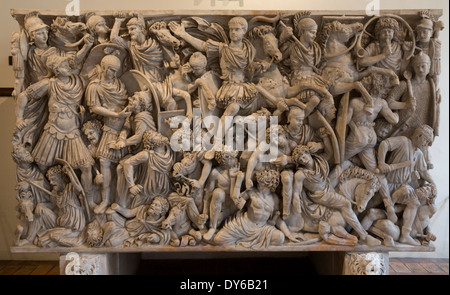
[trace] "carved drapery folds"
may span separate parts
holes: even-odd
[[[264,15],[163,15],[156,12],[89,12],[76,17],[45,13],[12,11],[21,29],[11,37],[11,53],[13,57],[17,121],[13,137],[13,157],[17,165],[17,195],[20,223],[17,227],[16,246],[35,245],[39,247],[140,247],[156,245],[191,247],[202,245],[245,247],[255,249],[287,245],[295,247],[320,243],[354,246],[427,245],[436,238],[428,225],[435,211],[436,187],[428,171],[433,168],[428,149],[439,134],[439,81],[441,45],[438,34],[443,28],[437,11],[389,12],[371,18],[362,14],[329,15],[307,12],[283,12]]]

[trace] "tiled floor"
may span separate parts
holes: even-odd
[[[449,259],[434,259],[412,258],[390,258],[390,264],[389,262],[390,269],[389,271],[390,275],[449,275]]]
[[[434,259],[412,258],[390,258],[389,268],[390,275],[449,275],[449,259]],[[12,261],[0,261],[0,275],[59,275],[59,261],[22,261],[14,260]]]

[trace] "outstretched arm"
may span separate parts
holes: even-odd
[[[91,108],[90,106],[90,111],[98,115],[105,117],[122,118],[126,118],[130,116],[131,115],[131,111],[130,113],[127,108],[124,108],[121,112],[117,112],[119,113],[107,109],[107,108],[100,106],[92,106]]]
[[[120,28],[122,24],[125,20],[125,15],[122,13],[118,13],[115,18],[115,22],[112,29],[111,28],[110,38],[112,42],[125,48],[128,48],[128,43],[121,37],[119,35]]]
[[[121,214],[125,217],[128,218],[132,218],[136,217],[137,213],[137,211],[142,207],[140,206],[130,209],[122,207],[116,203],[115,203],[111,205],[111,209]]]
[[[84,41],[84,45],[75,55],[73,60],[74,64],[74,65],[78,65],[82,63],[87,54],[88,54],[94,43],[94,37],[89,34],[87,34],[83,37]]]
[[[205,52],[204,42],[205,44],[205,42],[190,35],[186,32],[183,24],[179,24],[173,21],[168,24],[168,25],[170,29],[174,34],[175,35],[183,39],[190,44],[196,49],[201,52]]]

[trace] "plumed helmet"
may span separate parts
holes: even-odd
[[[44,23],[38,16],[38,13],[36,12],[26,15],[24,21],[24,26],[26,31],[29,35],[33,32],[44,28],[49,30],[49,26]]]

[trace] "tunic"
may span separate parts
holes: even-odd
[[[74,168],[89,166],[94,163],[90,153],[83,141],[80,134],[80,125],[79,108],[83,94],[83,85],[81,80],[77,75],[72,75],[66,84],[55,78],[44,79],[39,82],[32,85],[26,90],[29,97],[33,98],[42,97],[49,94],[49,117],[42,134],[32,152],[33,157],[38,165],[47,166],[55,165],[55,158],[60,158],[64,159]]]
[[[134,69],[135,69],[143,73],[150,81],[155,82],[161,82],[163,79],[163,63],[164,59],[163,56],[163,52],[158,42],[151,38],[146,40],[140,45],[133,41],[128,42],[128,47],[130,51],[132,59]]]
[[[98,79],[93,80],[88,86],[86,90],[86,102],[88,107],[92,108],[96,106],[101,106],[114,112],[118,112],[122,111],[128,101],[128,95],[124,84],[118,78],[114,78],[114,82],[108,84]],[[119,160],[125,156],[127,152],[127,148],[117,149],[109,149],[108,144],[112,141],[116,141],[123,126],[125,119],[114,118],[110,117],[104,117],[103,133],[98,145],[96,157],[108,159],[114,163],[118,163]]]
[[[220,61],[220,67],[222,72],[221,79],[225,80],[215,96],[220,108],[225,108],[231,103],[235,102],[239,104],[241,108],[246,109],[254,105],[257,92],[256,87],[252,82],[245,82],[245,71],[249,65],[253,62],[255,55],[255,49],[248,39],[243,39],[243,48],[232,48],[227,44],[209,40],[206,43],[206,51],[208,58],[215,55],[219,55]]]

